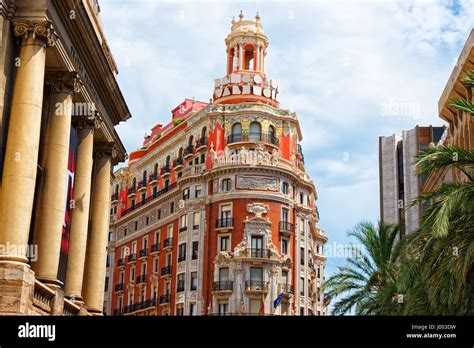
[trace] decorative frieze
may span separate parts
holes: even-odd
[[[279,189],[279,177],[259,176],[241,175],[237,175],[236,180],[236,188],[239,189],[253,190],[272,191],[277,192]]]

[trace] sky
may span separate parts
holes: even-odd
[[[302,143],[306,167],[317,187],[320,218],[319,226],[323,228],[329,240],[325,251],[333,254],[327,258],[326,278],[345,262],[344,256],[335,253],[349,243],[347,233],[358,221],[367,220],[376,222],[380,216],[378,169],[378,137],[391,135],[421,125],[444,125],[437,113],[437,103],[466,40],[474,25],[474,0],[444,1],[356,1],[202,1],[100,0],[101,15],[108,42],[119,69],[118,81],[133,118],[118,126],[117,130],[128,152],[140,147],[145,133],[158,123],[167,124],[171,118],[171,110],[187,97],[207,102],[212,95],[214,79],[225,76],[226,58],[224,39],[230,30],[230,20],[243,9],[245,17],[253,19],[258,11],[270,43],[265,64],[267,76],[278,83],[280,107],[297,113],[303,135]]]

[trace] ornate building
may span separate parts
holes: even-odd
[[[241,12],[238,21],[232,20],[231,33],[225,38],[227,71],[223,78],[216,79],[212,100],[208,103],[187,99],[172,111],[172,121],[165,126],[157,124],[146,137],[142,148],[131,153],[128,166],[117,171],[112,186],[111,232],[113,236],[109,244],[108,289],[105,294],[110,312],[116,315],[216,315],[237,314],[322,315],[326,312],[321,291],[324,269],[323,245],[328,241],[322,230],[316,226],[319,217],[315,203],[317,195],[315,186],[305,170],[301,144],[302,135],[295,113],[279,108],[278,87],[265,75],[265,60],[268,44],[258,14],[254,20],[246,20]],[[274,302],[277,298],[280,303],[274,309]]]
[[[103,310],[103,294],[106,266],[106,250],[109,228],[111,170],[113,165],[125,160],[126,152],[113,126],[129,118],[130,114],[116,81],[117,69],[103,33],[97,0],[0,0],[2,38],[0,64],[1,81],[0,88],[1,113],[0,118],[0,172],[0,314],[17,315],[101,315]]]

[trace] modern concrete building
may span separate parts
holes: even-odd
[[[252,20],[246,20],[241,12],[238,21],[232,20],[231,32],[225,40],[227,69],[225,77],[217,79],[210,103],[187,99],[171,111],[172,117],[167,125],[155,125],[139,150],[131,152],[128,166],[116,172],[112,187],[111,229],[113,237],[109,244],[110,265],[105,296],[113,315],[239,315],[243,314],[288,315],[325,315],[322,290],[325,259],[322,249],[327,240],[322,230],[316,226],[319,218],[315,203],[317,198],[316,187],[306,172],[300,143],[302,136],[296,114],[278,106],[278,88],[264,72],[268,41],[258,15]],[[280,294],[282,303],[274,309],[273,304]]]
[[[116,81],[117,69],[103,33],[97,0],[0,0],[0,27],[2,31],[0,53],[0,209],[0,314],[19,315],[101,315],[103,308],[103,294],[106,266],[106,250],[109,227],[111,169],[113,165],[125,160],[126,152],[114,128],[120,122],[128,119],[130,114]]]
[[[427,179],[418,175],[414,162],[414,158],[420,151],[432,144],[437,144],[440,140],[446,127],[435,127],[431,126],[427,127],[416,126],[415,128],[407,131],[403,131],[401,135],[383,136],[379,137],[379,167],[380,201],[381,221],[390,224],[400,224],[401,229],[400,233],[400,237],[412,232],[420,226],[420,219],[422,215],[422,207],[418,205],[409,207],[410,202],[420,196],[422,186]]]

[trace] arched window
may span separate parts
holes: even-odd
[[[249,128],[249,140],[254,141],[261,141],[261,127],[260,123],[256,122],[251,122]]]
[[[142,182],[143,185],[146,185],[147,177],[147,172],[146,169],[143,173]]]
[[[193,146],[193,139],[194,139],[192,134],[189,138],[188,145],[189,147]]]
[[[178,158],[182,158],[183,156],[183,148],[181,147],[178,152]]]
[[[158,163],[155,163],[153,173],[156,174],[158,173]]]
[[[268,135],[269,141],[273,144],[277,143],[276,142],[276,134],[275,127],[271,125],[270,124],[268,131]]]
[[[171,159],[169,155],[166,157],[166,164],[165,162],[166,167],[169,167],[170,165],[170,161]]]
[[[132,184],[132,188],[135,189],[136,187],[136,178],[133,178]]]
[[[232,132],[231,136],[230,143],[237,142],[242,140],[242,125],[239,123],[235,123],[232,127]]]
[[[255,70],[255,49],[253,46],[249,45],[245,47],[244,65],[244,69],[247,70]]]
[[[206,138],[207,128],[205,127],[203,127],[201,131],[201,137],[202,139]]]

